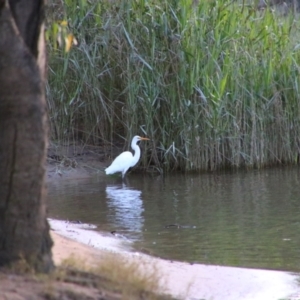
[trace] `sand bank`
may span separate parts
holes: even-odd
[[[58,264],[64,259],[68,258],[72,254],[79,258],[84,260],[91,264],[99,261],[103,253],[112,252],[129,257],[128,259],[142,260],[141,265],[154,265],[161,275],[164,290],[176,297],[189,300],[198,300],[202,299],[211,300],[277,300],[281,299],[290,300],[300,300],[300,289],[297,283],[297,275],[292,273],[277,271],[238,268],[230,267],[182,263],[180,262],[173,262],[130,251],[130,242],[110,236],[109,234],[101,234],[93,229],[93,225],[81,224],[76,224],[64,221],[50,220],[51,232],[54,242],[53,255],[55,263]]]

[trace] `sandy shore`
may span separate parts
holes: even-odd
[[[53,254],[54,260],[56,264],[60,264],[62,260],[66,259],[72,254],[92,265],[99,261],[104,253],[112,252],[125,256],[129,259],[134,259],[140,261],[142,266],[151,265],[155,267],[161,275],[161,282],[163,282],[163,290],[181,299],[194,300],[204,299],[209,300],[277,300],[281,299],[290,300],[300,300],[300,289],[297,283],[297,275],[286,272],[227,267],[195,264],[194,265],[178,262],[173,262],[152,257],[143,254],[130,251],[130,243],[105,234],[101,234],[93,230],[92,226],[81,224],[75,224],[64,221],[50,220],[51,229],[51,234],[54,241]]]

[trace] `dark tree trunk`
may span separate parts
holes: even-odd
[[[45,51],[43,22],[44,18],[44,0],[0,0],[0,265],[6,265],[24,258],[31,266],[40,271],[49,271],[53,266],[51,252],[52,242],[49,232],[49,227],[46,217],[44,171],[47,141],[47,117],[44,87],[45,73]]]

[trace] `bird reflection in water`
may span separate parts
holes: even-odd
[[[107,203],[109,210],[108,216],[109,222],[115,226],[115,232],[123,232],[123,234],[133,240],[140,239],[141,235],[141,232],[143,228],[144,220],[143,214],[144,210],[143,206],[143,202],[141,198],[141,191],[133,189],[128,187],[123,183],[122,185],[111,185],[106,187]]]

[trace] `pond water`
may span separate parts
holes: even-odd
[[[94,224],[98,226],[98,230],[114,231],[133,241],[135,249],[167,259],[198,263],[295,271],[300,271],[300,168],[275,169],[259,171],[189,175],[148,176],[129,174],[124,182],[119,178],[104,177],[48,183],[48,195],[49,217]]]

